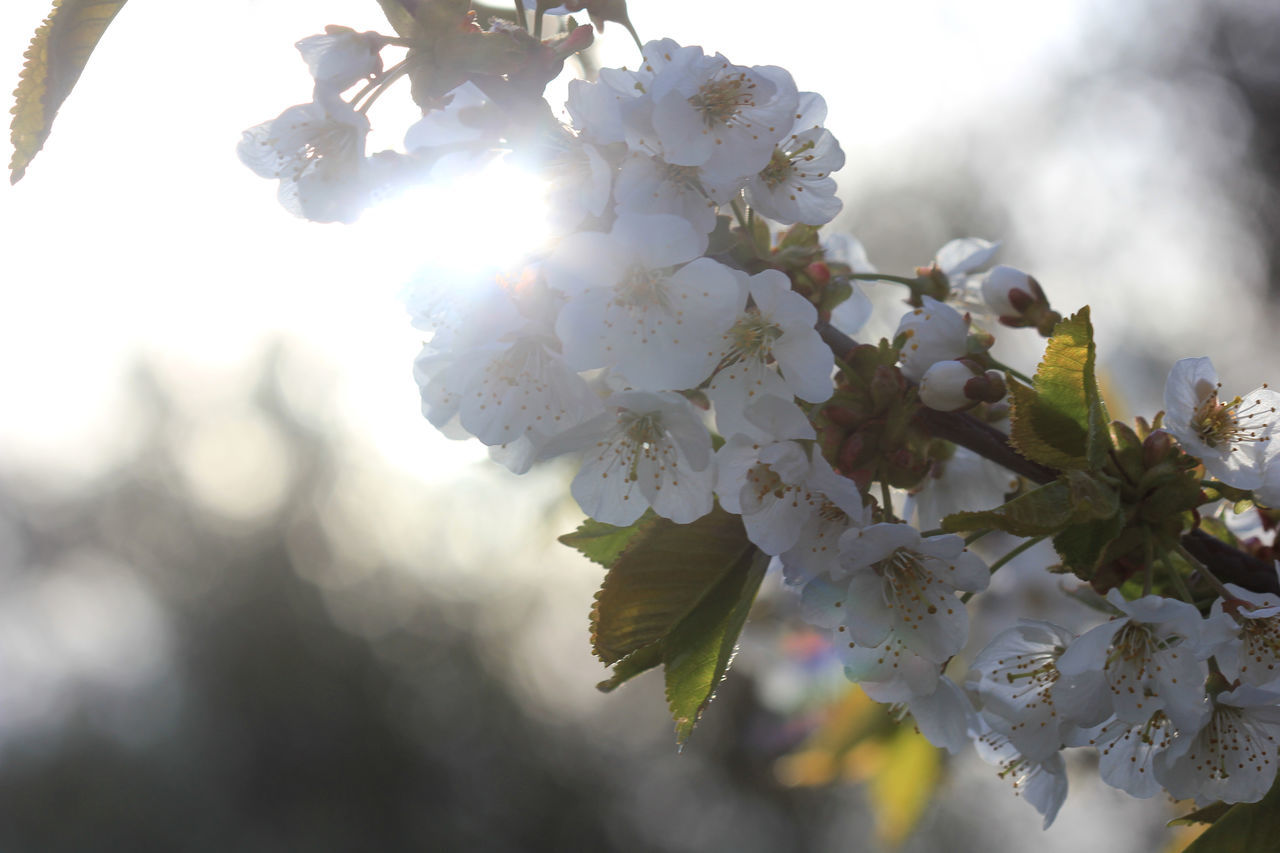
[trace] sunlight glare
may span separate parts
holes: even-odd
[[[494,158],[478,170],[408,188],[396,196],[373,206],[353,228],[391,278],[402,283],[422,267],[457,273],[505,269],[548,244],[548,183],[542,178],[515,165],[504,158]]]

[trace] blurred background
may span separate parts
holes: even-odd
[[[199,5],[131,0],[111,27],[24,181],[0,192],[0,851],[334,850],[799,851],[955,849],[1140,851],[1177,848],[1169,802],[1132,800],[1102,787],[1085,757],[1073,758],[1069,801],[1052,829],[972,756],[942,763],[891,736],[850,749],[852,730],[880,725],[846,688],[817,637],[799,630],[786,592],[768,583],[736,664],[686,750],[677,755],[657,675],[605,696],[593,688],[606,672],[590,655],[586,619],[601,570],[554,541],[582,518],[565,491],[571,471],[555,467],[517,479],[486,460],[481,447],[440,438],[421,417],[410,365],[420,343],[396,296],[446,223],[370,215],[353,227],[296,222],[234,154],[240,131],[309,98],[311,80],[291,44],[331,23],[389,31],[370,2],[235,0]],[[1093,0],[738,3],[632,0],[639,34],[701,44],[742,64],[778,64],[825,98],[849,163],[838,177],[846,210],[832,228],[857,235],[880,270],[905,274],[957,235],[1004,240],[1001,260],[1036,274],[1061,312],[1092,304],[1113,414],[1155,413],[1169,366],[1181,356],[1211,355],[1229,392],[1280,379],[1273,335],[1280,284],[1280,16],[1266,0],[1106,3]],[[1021,608],[1058,612],[1044,555],[1025,561],[986,604],[992,626]],[[0,69],[15,83],[29,36],[47,12],[48,0],[18,0],[0,6]],[[499,220],[504,200],[493,196],[468,211],[470,243],[450,232],[451,259],[464,266],[525,226]],[[372,150],[396,146],[414,111],[390,94],[374,108]],[[600,64],[637,64],[630,38],[612,24],[597,43]],[[1038,339],[1010,334],[1007,359],[1033,366]]]

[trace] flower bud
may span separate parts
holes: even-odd
[[[975,400],[966,395],[966,385],[976,378],[974,370],[965,362],[954,360],[936,362],[926,371],[920,383],[919,394],[921,401],[931,408],[942,411],[955,411],[973,406]]]
[[[826,263],[819,261],[815,261],[805,267],[805,272],[818,288],[824,286],[831,280],[831,273],[830,269]]]
[[[994,403],[1003,399],[1008,391],[1002,374],[995,370],[989,370],[984,374],[974,377],[964,384],[964,392],[968,400],[989,403]]]
[[[1019,316],[1034,301],[1030,275],[1010,266],[1000,265],[991,269],[983,281],[981,287],[982,298],[989,311],[999,316]]]
[[[1166,459],[1174,449],[1175,443],[1173,437],[1168,433],[1162,430],[1157,430],[1150,433],[1142,443],[1142,456],[1144,466],[1149,469],[1154,467]]]

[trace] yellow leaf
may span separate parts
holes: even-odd
[[[24,56],[26,60],[14,93],[15,103],[12,108],[11,139],[14,149],[10,164],[12,184],[23,178],[27,167],[46,141],[56,114],[78,80],[91,54],[107,28],[127,0],[54,0],[49,15],[36,31]]]
[[[900,846],[917,824],[934,793],[940,778],[941,762],[939,751],[912,727],[902,726],[886,745],[884,761],[879,772],[871,779],[869,791],[875,807],[877,834],[884,843],[891,846]]]

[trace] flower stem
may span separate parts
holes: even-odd
[[[1217,592],[1226,600],[1234,597],[1225,587],[1223,583],[1201,562],[1184,547],[1179,541],[1175,548],[1187,563],[1200,573]]]
[[[851,273],[847,277],[855,280],[878,281],[891,282],[911,286],[918,284],[918,279],[904,277],[878,273]]]
[[[886,521],[897,518],[895,517],[889,484],[884,480],[880,480],[882,509],[886,517]]]
[[[966,546],[970,545],[987,535],[994,532],[995,528],[989,528],[974,532],[965,537],[964,540]]]
[[[1030,386],[1034,385],[1033,379],[1019,371],[987,355],[994,368],[1001,370],[1008,373],[1024,383]]]
[[[750,227],[743,208],[740,198],[734,198],[731,203],[731,208],[740,227],[747,231],[750,235]]]
[[[1144,572],[1143,595],[1144,597],[1151,594],[1154,573],[1153,564],[1153,545],[1151,535],[1149,530],[1144,530]]]
[[[411,63],[410,58],[406,58],[385,71],[377,80],[373,81],[357,93],[350,102],[352,107],[362,114],[366,114],[372,105],[393,82],[408,73]],[[354,105],[367,96],[367,100],[358,108]]]
[[[1169,557],[1168,550],[1161,552],[1161,561],[1171,576],[1174,585],[1179,594],[1185,601],[1194,605],[1194,598],[1190,592],[1185,582]]]
[[[1024,552],[1038,544],[1046,538],[1045,536],[1038,536],[1027,540],[1012,549],[1003,556],[990,565],[990,572],[993,576],[998,570]],[[967,603],[973,596],[974,592],[966,592],[960,599],[962,603]]]

